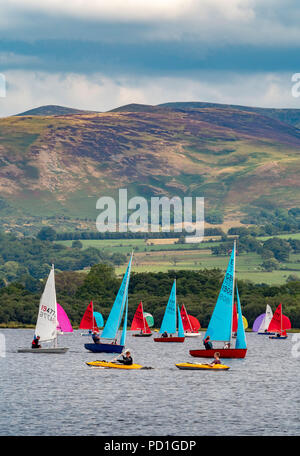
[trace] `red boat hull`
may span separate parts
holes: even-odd
[[[230,349],[213,349],[205,350],[207,349],[191,350],[189,351],[190,355],[194,357],[207,358],[213,358],[214,354],[218,352],[220,354],[220,358],[245,358],[247,350],[248,349],[232,349],[228,348]]]
[[[161,337],[157,338],[153,338],[154,342],[184,342],[185,338],[183,337]]]

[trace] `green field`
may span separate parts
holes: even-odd
[[[212,245],[218,245],[218,242],[205,242],[198,244],[195,249],[195,244],[179,244],[147,245],[143,239],[122,239],[114,240],[82,240],[83,248],[91,247],[102,249],[111,253],[120,253],[128,255],[134,250],[134,257],[133,272],[166,272],[169,270],[191,270],[219,268],[225,272],[228,262],[228,257],[212,255],[210,249]],[[300,279],[300,254],[291,254],[288,262],[281,264],[281,269],[268,272],[262,270],[261,266],[262,260],[261,256],[255,253],[243,253],[237,257],[236,264],[236,273],[238,279],[249,280],[255,283],[264,283],[277,285],[285,283],[289,275],[297,275]],[[116,267],[116,272],[120,275],[125,272],[126,264]],[[295,239],[300,239],[300,233],[296,233],[289,235],[280,235],[279,237],[291,237]],[[73,241],[58,241],[67,246],[71,246]],[[268,237],[259,239],[267,239]]]

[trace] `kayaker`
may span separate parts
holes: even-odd
[[[210,340],[210,336],[208,336],[204,339],[203,343],[205,347],[206,350],[213,349],[213,346],[211,341]]]
[[[32,346],[33,350],[35,348],[41,348],[41,345],[39,344],[40,336],[34,336],[34,338],[32,342]]]
[[[122,359],[118,359],[118,362],[123,364],[126,365],[131,365],[133,364],[133,360],[131,356],[130,350],[126,350],[125,352],[125,356],[123,353],[122,355]]]
[[[210,366],[214,366],[216,364],[222,364],[219,357],[220,355],[220,353],[219,352],[215,352],[214,355],[214,359],[210,364]]]

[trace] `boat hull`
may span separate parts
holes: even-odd
[[[152,333],[148,333],[150,334],[132,334],[133,337],[151,337],[152,335]]]
[[[259,332],[256,334],[261,335],[266,335],[271,336],[269,335],[273,335],[276,333],[268,332]]]
[[[269,339],[275,339],[273,340],[280,339],[287,339],[288,336],[278,336],[280,337],[273,335],[275,336],[269,336]]]
[[[168,343],[175,342],[180,343],[184,342],[185,338],[186,337],[161,337],[157,338],[153,338],[154,342],[164,342]]]
[[[184,332],[184,336],[187,337],[199,337],[200,335],[200,333],[186,332]]]
[[[28,353],[47,354],[61,354],[66,353],[69,349],[70,348],[62,347],[58,347],[54,348],[33,348],[35,349],[29,348],[21,348],[16,351],[19,353]]]
[[[174,365],[181,370],[212,370],[217,371],[226,370],[230,369],[230,367],[222,364],[216,364],[212,366],[208,365],[209,364],[191,363],[179,363]]]
[[[207,358],[213,358],[215,353],[219,353],[220,354],[220,358],[245,358],[247,350],[248,349],[234,349],[228,348],[230,349],[213,349],[205,350],[207,349],[191,350],[189,351],[190,355],[194,357]]]
[[[124,345],[112,344],[107,344],[101,343],[97,344],[93,343],[89,343],[91,344],[84,344],[84,347],[88,350],[95,353],[120,353],[124,350]]]
[[[95,361],[91,362],[86,362],[87,365],[91,367],[98,368],[108,368],[119,369],[128,370],[139,369],[143,368],[143,366],[138,364],[126,365],[119,363],[110,362],[104,361]]]

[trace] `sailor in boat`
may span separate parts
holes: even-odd
[[[210,340],[210,336],[208,336],[204,339],[203,343],[205,347],[206,350],[213,349],[213,346],[211,341]]]
[[[99,334],[97,334],[96,330],[92,335],[93,340],[95,344],[99,344],[100,342],[100,338]]]
[[[168,337],[168,333],[166,331],[162,333],[161,337],[167,338]]]
[[[131,365],[133,364],[133,360],[131,356],[130,350],[128,348],[125,352],[125,356],[123,353],[120,355],[118,356],[122,356],[122,359],[118,359],[118,357],[115,359],[120,363],[126,365]]]
[[[39,344],[40,336],[34,336],[34,338],[32,342],[32,346],[33,350],[35,348],[41,348],[41,345]]]
[[[222,364],[219,357],[220,357],[220,353],[219,352],[215,352],[217,353],[214,353],[214,360],[210,363],[210,367],[211,365],[212,367],[216,364]]]
[[[230,347],[230,342],[227,342],[225,343],[223,348],[225,349],[229,349]]]

